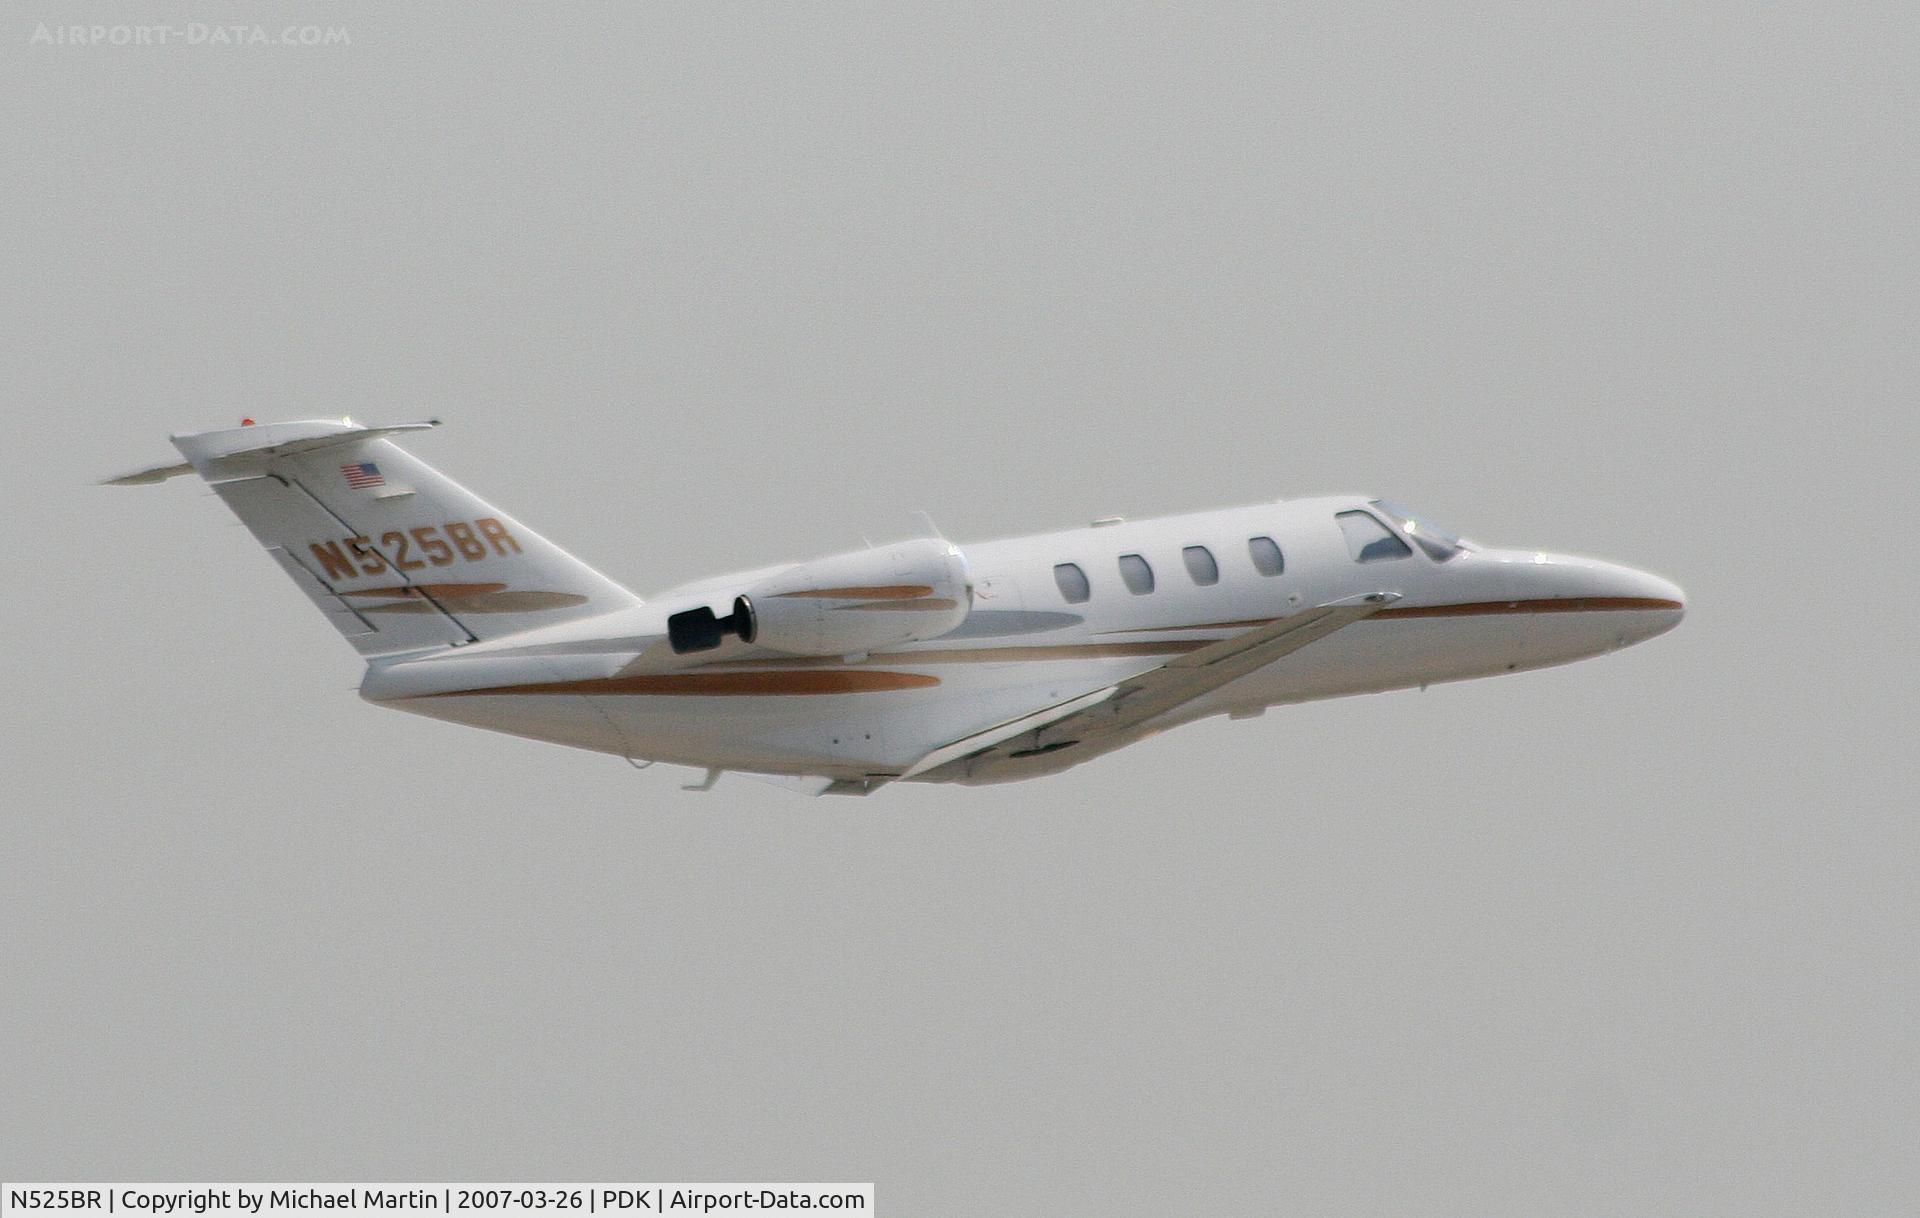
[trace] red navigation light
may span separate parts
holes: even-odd
[[[241,426],[252,426],[256,425],[256,420],[251,417],[244,417],[241,421]]]

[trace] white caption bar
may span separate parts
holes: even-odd
[[[428,1213],[459,1218],[540,1214],[550,1218],[605,1214],[622,1216],[823,1212],[873,1215],[875,1184],[869,1183],[542,1183],[394,1184],[168,1183],[130,1184],[82,1183],[0,1184],[0,1218],[92,1218],[97,1215],[155,1218],[230,1214],[314,1217],[318,1213],[359,1214]]]

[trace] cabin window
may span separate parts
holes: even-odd
[[[1364,511],[1339,512],[1336,517],[1355,561],[1363,563],[1404,558],[1412,552],[1405,542],[1391,532],[1375,517]]]
[[[1143,595],[1153,592],[1155,585],[1154,576],[1150,566],[1140,554],[1126,554],[1119,557],[1118,564],[1122,579],[1129,591],[1135,595]]]
[[[1260,575],[1269,577],[1281,575],[1284,570],[1284,556],[1278,544],[1269,536],[1256,536],[1248,539],[1248,550],[1253,565]]]
[[[1186,546],[1182,551],[1183,561],[1192,580],[1197,586],[1210,586],[1218,583],[1219,573],[1217,564],[1213,556],[1205,546]]]
[[[1054,566],[1053,570],[1056,583],[1065,601],[1069,603],[1084,603],[1090,598],[1090,587],[1087,577],[1078,565],[1071,563],[1061,563]]]

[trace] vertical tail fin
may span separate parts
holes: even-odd
[[[631,607],[640,599],[402,449],[386,437],[430,425],[370,429],[344,421],[309,421],[249,426],[173,437],[187,465],[160,467],[111,481],[123,484],[155,481],[191,470],[200,473],[275,559],[362,655],[375,656],[485,640]]]

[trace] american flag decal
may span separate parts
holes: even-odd
[[[385,480],[375,463],[369,462],[343,464],[340,469],[350,489],[363,489],[385,485]]]

